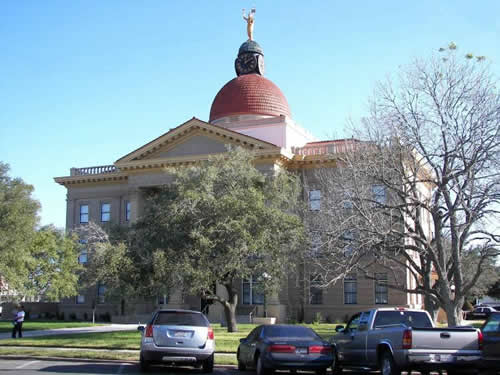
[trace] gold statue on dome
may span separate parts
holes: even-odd
[[[249,40],[253,40],[254,17],[255,12],[256,14],[256,9],[254,6],[249,12],[247,16],[245,16],[245,9],[243,9],[243,18],[247,23],[247,33]]]

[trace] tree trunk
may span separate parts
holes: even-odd
[[[436,322],[438,316],[439,306],[435,303],[433,298],[428,294],[424,294],[424,305],[425,309],[430,315],[434,323],[435,322]]]
[[[237,291],[233,290],[232,285],[224,285],[228,293],[228,299],[221,302],[224,307],[224,309],[227,325],[227,332],[238,332],[238,329],[236,319],[236,308],[238,300],[238,296]]]
[[[447,303],[443,306],[445,310],[447,317],[448,323],[448,327],[452,327],[457,326],[461,324],[461,307],[456,305],[456,301],[452,301],[452,302]]]

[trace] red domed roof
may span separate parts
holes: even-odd
[[[290,117],[290,110],[286,99],[282,92],[274,83],[258,74],[249,74],[237,77],[227,83],[218,93],[213,101],[210,113],[210,121],[216,120],[226,116],[246,114],[277,116],[284,115]]]

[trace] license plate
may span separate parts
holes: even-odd
[[[296,348],[296,354],[306,354],[308,353],[308,349],[306,348]]]
[[[453,362],[453,356],[449,354],[431,354],[430,357],[430,361],[433,362]]]
[[[174,333],[174,337],[179,338],[184,338],[189,337],[189,332],[183,331],[177,331]]]

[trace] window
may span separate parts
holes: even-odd
[[[388,304],[388,288],[387,284],[388,280],[387,277],[387,273],[376,273],[375,276],[375,303],[378,304]]]
[[[89,241],[85,240],[82,239],[78,241],[80,244],[81,250],[78,258],[78,262],[81,264],[83,264],[87,263],[88,259],[88,251],[86,246],[85,246],[88,242]]]
[[[342,203],[344,209],[352,209],[353,207],[353,193],[348,191],[347,191],[345,192],[344,193],[344,199]]]
[[[87,205],[80,205],[80,223],[88,223],[89,219],[89,206]]]
[[[81,304],[85,303],[85,296],[83,295],[77,295],[76,298],[76,304]]]
[[[78,262],[81,264],[83,264],[87,263],[88,259],[88,255],[87,250],[85,247],[80,253],[78,258]]]
[[[344,278],[344,304],[357,304],[357,279],[356,275],[349,275]]]
[[[386,191],[385,186],[381,185],[372,185],[372,190],[373,200],[377,203],[383,205],[386,203]]]
[[[344,232],[343,236],[344,244],[344,256],[349,257],[353,256],[354,250],[354,243],[355,235],[353,230],[349,230]]]
[[[320,287],[321,283],[321,280],[319,275],[311,275],[310,278],[310,304],[323,304],[323,291]]]
[[[130,221],[131,207],[131,203],[130,201],[126,201],[125,206],[125,219],[126,221]]]
[[[103,203],[102,205],[101,203],[101,222],[109,222],[110,220],[110,218],[111,204],[107,203]]]
[[[310,252],[311,256],[315,257],[320,256],[322,243],[321,234],[320,232],[311,232],[310,235],[310,239],[311,247]]]
[[[162,295],[158,295],[158,304],[161,305],[165,305],[169,303],[169,298],[168,294],[160,294]]]
[[[105,301],[106,286],[104,284],[100,283],[98,283],[97,295],[98,297],[98,303],[104,303]]]
[[[250,277],[250,278],[243,281],[242,290],[243,288],[243,304],[264,304],[264,294],[259,288],[260,284],[255,276]]]
[[[320,211],[321,191],[319,190],[312,190],[310,191],[309,192],[309,200],[310,210],[316,211]]]

